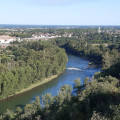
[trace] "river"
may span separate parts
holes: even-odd
[[[35,88],[27,92],[15,96],[0,102],[0,113],[2,113],[6,111],[8,109],[15,111],[16,107],[21,106],[19,107],[23,107],[25,104],[30,103],[34,100],[36,96],[41,96],[46,94],[47,93],[51,93],[52,95],[56,95],[59,90],[60,87],[66,84],[71,85],[71,87],[74,83],[73,81],[79,78],[81,79],[81,83],[83,83],[84,79],[84,78],[88,77],[92,77],[94,73],[100,71],[100,68],[92,67],[88,67],[89,62],[90,61],[79,57],[68,55],[68,62],[66,66],[66,70],[60,75],[55,79],[45,84]]]

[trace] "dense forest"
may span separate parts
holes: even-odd
[[[76,38],[57,38],[50,41],[50,42],[54,44],[55,45],[56,45],[65,49],[68,54],[71,54],[76,55],[81,57],[85,57],[87,58],[96,64],[102,65],[104,64],[103,68],[104,67],[107,67],[111,65],[112,64],[113,64],[119,60],[119,51],[120,47],[119,49],[120,44],[119,43],[115,44],[111,43],[112,44],[94,44],[90,42],[84,41],[80,39]],[[107,59],[110,62],[108,63],[107,64]],[[111,59],[107,58],[110,57]]]
[[[45,78],[49,78],[50,76],[57,75],[64,71],[66,64],[67,60],[67,56],[64,49],[59,48],[56,46],[50,45],[43,42],[38,42],[40,41],[36,42],[33,42],[22,45],[22,43],[11,46],[2,51],[0,67],[0,99],[3,99],[15,94],[16,94],[16,92],[28,87],[32,84],[37,83],[35,82],[41,81]]]
[[[99,44],[95,45],[91,42],[81,40],[77,38],[56,38],[44,43],[48,44],[44,46],[34,43],[23,44],[22,47],[7,47],[8,51],[12,51],[13,56],[14,55],[13,59],[15,62],[10,69],[13,72],[12,68],[16,68],[15,63],[20,63],[17,61],[25,61],[20,64],[22,68],[22,65],[24,65],[24,71],[28,62],[31,68],[32,62],[34,63],[38,57],[42,58],[45,62],[44,64],[51,62],[61,60],[59,65],[60,70],[57,69],[55,63],[51,63],[50,69],[52,66],[54,71],[52,74],[56,73],[57,74],[64,70],[65,65],[67,58],[62,56],[66,56],[62,49],[58,48],[58,46],[65,49],[67,53],[90,59],[94,63],[101,66],[101,72],[95,74],[93,78],[88,78],[88,77],[84,79],[84,85],[81,84],[80,79],[74,81],[73,90],[71,86],[65,85],[61,87],[57,96],[51,96],[51,94],[47,94],[40,99],[38,96],[35,101],[31,104],[27,104],[23,109],[19,107],[16,108],[16,112],[10,111],[12,110],[7,110],[7,112],[2,114],[0,118],[2,120],[120,120],[120,43],[115,43],[107,44],[107,46],[104,44]],[[37,58],[29,53],[28,55],[27,51],[32,51],[36,53]],[[2,72],[3,73],[7,71],[4,68]],[[4,63],[9,60],[3,59]],[[35,80],[39,79],[37,78],[34,77],[34,81]],[[30,60],[35,59],[34,62]],[[28,75],[24,76],[21,77],[25,77]],[[52,61],[48,60],[52,59]],[[49,74],[46,75],[49,76]]]

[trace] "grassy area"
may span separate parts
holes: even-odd
[[[97,44],[91,44],[94,46],[98,46],[102,45],[106,47],[107,46],[109,45],[107,43],[99,44],[95,43]]]

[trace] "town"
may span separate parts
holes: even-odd
[[[14,42],[15,41],[21,42],[22,41],[37,41],[41,40],[45,41],[51,39],[59,38],[64,37],[72,38],[77,38],[81,40],[86,40],[95,41],[96,37],[100,39],[99,40],[103,39],[107,41],[107,40],[111,40],[112,41],[113,39],[117,41],[119,41],[120,39],[120,28],[116,26],[81,26],[43,26],[37,26],[37,27],[33,25],[34,26],[24,26],[24,25],[20,27],[18,24],[18,26],[12,25],[8,28],[6,28],[6,25],[0,25],[0,46],[1,48],[5,48],[10,45],[10,43]]]

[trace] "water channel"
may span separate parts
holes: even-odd
[[[25,104],[30,103],[34,100],[36,96],[41,96],[47,93],[51,93],[52,95],[56,95],[59,90],[60,87],[66,84],[71,85],[71,87],[74,83],[74,79],[75,80],[79,78],[81,79],[81,83],[83,83],[85,77],[91,77],[95,74],[93,73],[100,71],[100,68],[92,67],[88,67],[89,62],[90,61],[79,57],[68,55],[68,62],[66,66],[66,70],[58,77],[49,82],[45,84],[35,88],[29,91],[13,97],[6,100],[0,102],[0,113],[2,113],[6,111],[8,109],[15,111],[16,107],[21,106],[19,107],[23,107]]]

